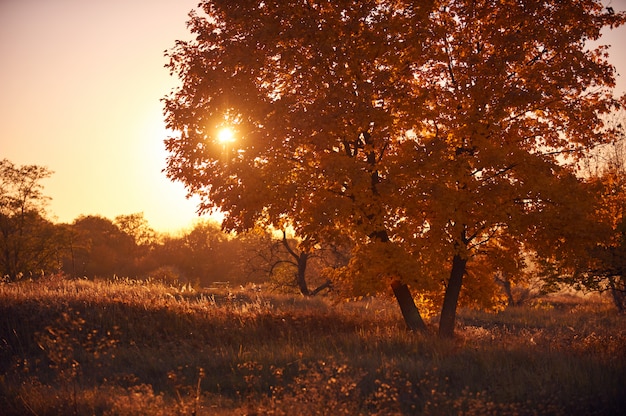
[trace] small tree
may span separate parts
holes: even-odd
[[[321,247],[301,249],[297,240],[287,237],[287,232],[283,229],[282,238],[278,239],[270,233],[265,234],[265,244],[257,246],[257,254],[250,259],[249,265],[257,269],[262,269],[270,276],[279,275],[281,283],[297,287],[299,292],[304,296],[314,296],[322,291],[331,287],[331,281],[327,280],[311,290],[309,286],[311,281],[306,272],[313,266],[318,266],[316,271],[319,276],[321,267],[332,267],[337,265],[337,249],[322,249]]]
[[[17,166],[8,160],[3,158],[0,162],[0,273],[14,279],[21,274],[48,271],[53,267],[50,262],[54,259],[52,247],[55,238],[52,225],[44,218],[47,198],[43,193],[42,181],[53,173],[45,167],[34,165]]]
[[[167,127],[181,134],[167,140],[169,178],[183,182],[190,193],[201,196],[200,211],[222,210],[226,229],[245,230],[261,222],[280,229],[287,222],[307,246],[349,238],[355,248],[352,270],[367,264],[387,264],[375,273],[338,273],[343,279],[366,280],[372,292],[391,284],[410,328],[425,329],[408,293],[407,282],[420,289],[443,281],[443,303],[439,332],[442,337],[452,337],[461,288],[474,258],[498,251],[493,260],[526,249],[561,257],[575,257],[585,240],[577,239],[592,215],[592,189],[577,177],[571,161],[602,140],[600,115],[615,105],[610,89],[614,84],[614,68],[606,61],[603,49],[586,51],[586,40],[598,40],[602,27],[623,24],[625,14],[605,12],[599,1],[565,2],[462,0],[415,2],[391,1],[212,1],[200,3],[204,16],[192,12],[189,26],[196,40],[178,43],[169,53],[169,67],[183,82],[165,101]],[[239,135],[237,141],[227,145],[219,141],[218,128],[227,125]]]
[[[135,213],[133,214],[116,216],[114,223],[120,230],[133,238],[137,246],[143,247],[147,247],[155,243],[157,238],[157,234],[150,226],[143,213]]]

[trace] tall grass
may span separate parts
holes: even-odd
[[[328,414],[467,414],[535,415],[621,414],[626,408],[626,320],[604,302],[546,302],[530,307],[519,307],[492,314],[462,309],[455,341],[446,341],[405,331],[394,303],[383,297],[352,302],[273,295],[256,290],[198,292],[151,282],[124,279],[88,281],[49,277],[42,280],[0,284],[0,414],[11,415],[53,415],[62,414],[135,415]]]

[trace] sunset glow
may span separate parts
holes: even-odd
[[[234,142],[235,138],[235,135],[233,129],[229,127],[224,127],[219,130],[219,131],[217,136],[218,140],[221,144],[225,144]]]
[[[99,215],[112,219],[119,215],[143,212],[150,225],[159,231],[176,232],[193,224],[197,219],[197,198],[187,199],[184,185],[170,181],[163,172],[167,155],[162,141],[172,134],[165,129],[160,99],[175,85],[175,81],[163,67],[166,60],[163,51],[174,46],[175,41],[189,36],[185,24],[188,12],[197,6],[197,0],[166,1],[98,2],[71,0],[57,0],[49,2],[0,1],[0,53],[4,59],[0,71],[0,86],[3,92],[0,98],[0,158],[6,158],[19,165],[34,164],[48,167],[54,174],[43,182],[44,193],[52,198],[46,210],[53,221],[70,223],[80,215]],[[149,8],[150,19],[144,15]]]

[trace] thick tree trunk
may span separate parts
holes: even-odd
[[[408,285],[402,283],[398,280],[392,282],[391,287],[399,305],[406,324],[408,329],[412,331],[426,332],[427,328],[422,318],[410,292]]]
[[[439,338],[451,338],[454,336],[454,332],[456,316],[456,311],[459,297],[466,268],[467,260],[456,254],[453,259],[452,269],[444,297],[439,328]]]

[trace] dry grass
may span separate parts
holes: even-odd
[[[34,282],[0,283],[0,408],[5,415],[146,415],[334,414],[517,415],[621,414],[626,408],[626,320],[604,302],[555,299],[531,307],[514,308],[495,314],[461,310],[456,340],[447,342],[406,332],[394,304],[383,298],[347,302],[265,294],[256,288],[231,292],[227,290],[200,293],[151,282],[66,280],[57,276]]]

